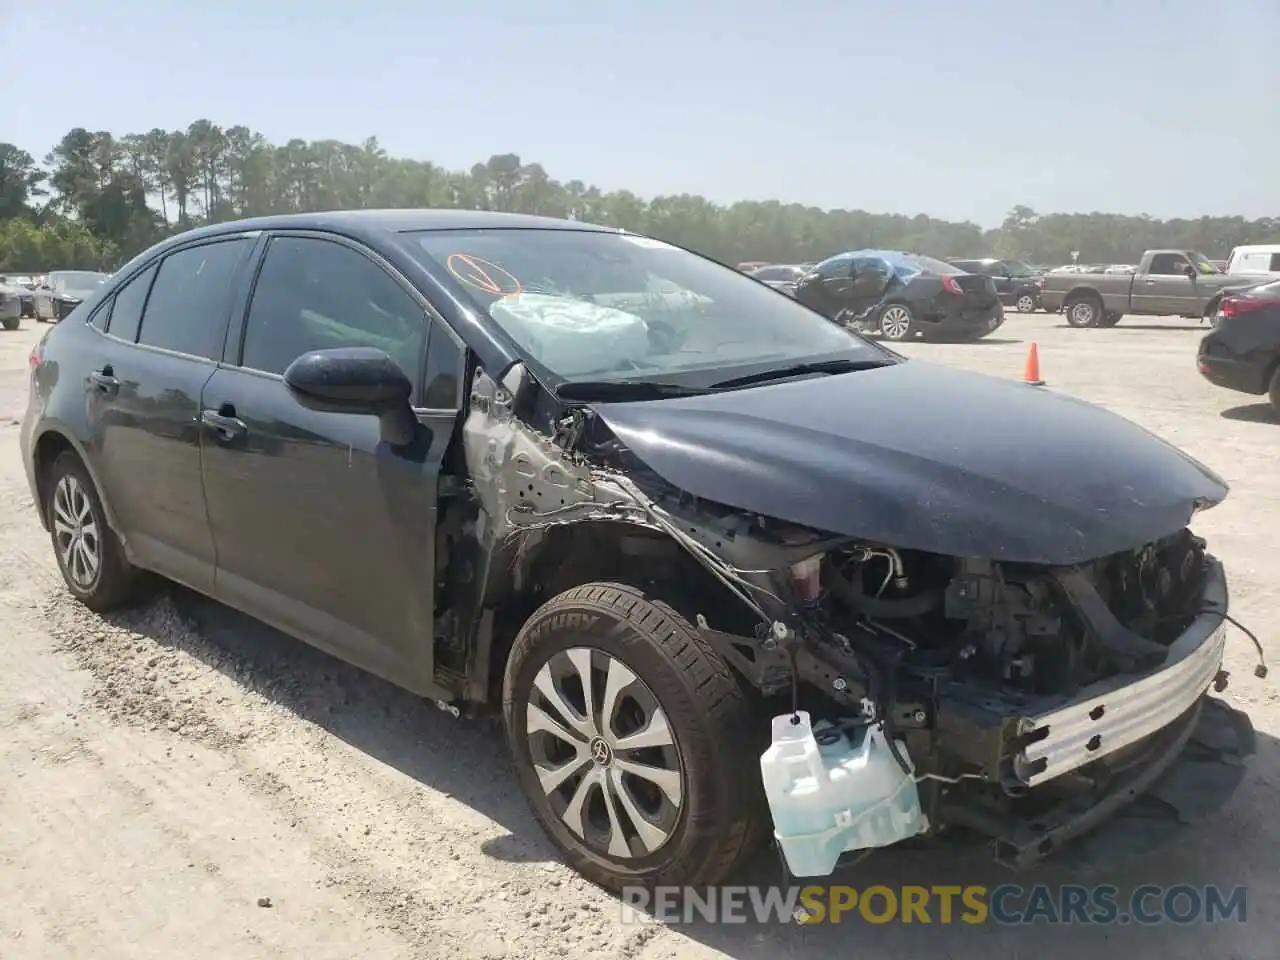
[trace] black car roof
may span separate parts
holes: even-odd
[[[278,215],[224,222],[195,229],[178,235],[186,239],[259,229],[314,229],[356,234],[383,233],[457,229],[533,229],[620,232],[613,228],[556,218],[502,212],[453,209],[388,209],[384,210],[352,210]]]

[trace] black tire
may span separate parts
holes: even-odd
[[[1268,391],[1270,402],[1277,417],[1280,417],[1280,365],[1278,365],[1271,378]]]
[[[1097,325],[1100,328],[1111,328],[1116,326],[1123,319],[1123,314],[1118,312],[1109,311],[1104,313],[1102,318]]]
[[[878,335],[892,342],[904,342],[914,338],[918,328],[912,309],[907,304],[899,302],[891,302],[880,307],[876,314],[875,325]]]
[[[1069,325],[1078,328],[1087,328],[1097,326],[1104,316],[1104,309],[1101,299],[1095,294],[1075,295],[1065,303],[1063,310]]]
[[[635,587],[616,583],[592,583],[567,590],[540,607],[521,628],[506,665],[503,701],[506,734],[521,786],[539,824],[575,871],[612,892],[630,886],[717,884],[753,853],[761,838],[766,814],[752,734],[754,718],[746,692],[725,662],[678,612]],[[678,773],[679,805],[671,804],[669,793],[651,786],[648,826],[658,825],[646,847],[625,804],[640,807],[632,785],[652,784],[620,770],[631,757]],[[585,662],[596,705],[606,702],[606,673],[619,663],[631,676],[605,725],[594,716],[586,727],[581,664]],[[663,726],[651,723],[659,710],[664,715],[672,746],[642,750],[619,745],[632,731],[618,732],[618,722],[643,715],[645,702],[651,709],[641,731]],[[626,851],[613,850],[598,830],[610,831],[601,780],[607,780],[618,823],[626,816]],[[544,790],[538,772],[557,769],[546,751],[557,744],[576,772],[554,789]],[[572,738],[530,729],[530,722],[541,723],[538,712],[559,714],[561,727],[581,726]],[[583,791],[581,833],[568,825],[573,793]],[[574,713],[571,718],[542,692],[550,685]],[[626,801],[615,782],[628,784]]]
[[[68,451],[59,455],[50,467],[44,484],[45,510],[56,559],[69,592],[92,610],[103,612],[125,605],[132,599],[141,573],[127,561],[120,541],[108,524],[99,494],[87,470],[77,455]],[[82,541],[96,540],[97,568],[91,577],[80,576],[76,571],[86,569],[74,560],[68,546],[65,520],[68,512],[73,520],[78,518]],[[88,535],[89,523],[94,524],[92,536]]]
[[[6,318],[2,321],[4,330],[9,331],[14,331],[19,329],[20,323],[20,318]]]
[[[1014,308],[1017,312],[1029,314],[1034,313],[1038,305],[1038,299],[1034,292],[1028,291],[1020,291],[1015,295]]]

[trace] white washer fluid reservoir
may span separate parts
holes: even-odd
[[[905,772],[893,755],[880,722],[858,727],[849,735],[822,720],[815,730],[806,711],[773,717],[771,745],[760,758],[762,778],[777,838],[791,873],[798,878],[830,875],[843,852],[890,845],[928,830],[928,820],[921,810],[915,777]],[[898,750],[909,767],[913,764],[900,741]]]

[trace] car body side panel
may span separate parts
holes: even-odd
[[[120,386],[114,394],[103,393],[93,382],[86,383],[85,398],[89,445],[97,461],[103,495],[112,502],[117,528],[128,543],[135,562],[204,592],[212,590],[215,555],[201,483],[201,457],[198,421],[200,392],[215,370],[211,361],[140,348],[103,336],[91,370],[110,369]]]
[[[280,378],[226,367],[215,374],[204,391],[203,409],[232,411],[246,426],[245,436],[226,443],[209,430],[202,431],[208,508],[218,557],[215,596],[380,675],[415,690],[431,677],[435,571],[435,524],[439,466],[452,431],[453,419],[428,425],[431,440],[415,453],[397,453],[381,440],[377,418],[306,410],[294,401]]]

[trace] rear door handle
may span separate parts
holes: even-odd
[[[201,423],[211,431],[220,442],[230,443],[247,435],[248,429],[246,424],[235,416],[234,408],[228,404],[224,404],[220,410],[204,410],[201,414]]]
[[[1147,279],[1143,282],[1148,285],[1153,285],[1157,283],[1157,281],[1153,279]]]
[[[91,372],[90,377],[91,381],[101,393],[110,396],[115,396],[119,392],[120,381],[115,377],[111,365],[106,365],[102,369]]]

